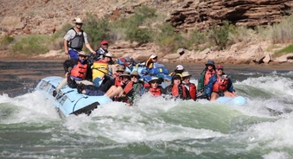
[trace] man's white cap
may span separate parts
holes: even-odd
[[[177,65],[176,68],[176,70],[184,70],[184,67],[181,65]]]
[[[157,57],[158,56],[154,54],[149,57],[152,58],[152,59]]]
[[[82,18],[75,18],[75,23],[83,23],[81,19]]]

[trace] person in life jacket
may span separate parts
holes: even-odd
[[[128,105],[133,105],[138,98],[140,97],[140,93],[143,87],[144,86],[142,81],[138,79],[141,77],[137,71],[133,71],[130,75],[131,77],[131,81],[125,86],[123,90],[123,94],[117,98],[117,101],[121,101],[130,104]]]
[[[158,56],[156,55],[151,55],[148,59],[145,64],[146,65],[146,69],[143,69],[141,72],[141,74],[154,76],[159,75],[168,75],[169,73],[168,69],[166,69],[164,65],[159,63],[158,62]]]
[[[205,88],[207,85],[211,77],[216,73],[215,64],[213,60],[208,60],[206,64],[204,65],[206,66],[204,70],[201,73],[201,75],[198,80],[197,88],[197,92],[198,98],[206,98],[205,95]]]
[[[83,24],[82,20],[80,18],[76,18],[74,19],[75,23],[75,27],[68,30],[65,36],[64,37],[64,46],[65,54],[70,56],[70,59],[78,59],[78,52],[82,51],[83,45],[83,44],[92,52],[90,53],[96,54],[96,53],[92,48],[89,43],[87,38],[87,34],[81,29]]]
[[[53,94],[55,97],[58,92],[59,94],[60,89],[62,89],[67,83],[70,88],[76,88],[78,83],[82,83],[86,85],[92,85],[92,83],[90,81],[86,80],[87,75],[87,61],[86,63],[87,54],[83,51],[82,51],[78,53],[79,57],[78,59],[73,59],[65,60],[63,64],[63,66],[65,73],[65,79],[63,79],[57,87],[55,92],[53,92]],[[69,72],[69,68],[73,68],[70,70]]]
[[[103,40],[99,43],[101,44],[99,45],[97,50],[94,52],[96,52],[95,54],[91,53],[88,58],[88,64],[92,65],[94,62],[99,60],[103,58],[106,53],[108,53],[108,50],[109,44],[107,40]]]
[[[124,89],[126,85],[130,82],[131,77],[129,72],[123,72],[125,73],[121,74],[119,78],[120,78],[119,82],[121,83],[117,84],[116,85],[116,81],[114,86],[113,84],[110,88],[110,89],[104,94],[110,98],[112,98],[116,96],[119,97],[124,93]]]
[[[90,85],[78,84],[77,87],[78,93],[87,94],[85,95],[94,96],[101,96],[105,94],[105,92],[107,92],[113,84],[115,79],[112,77],[108,75],[104,75],[99,82],[99,86],[98,87],[94,85]]]
[[[190,95],[191,99],[196,100],[197,98],[197,93],[195,84],[190,82],[190,79],[192,75],[188,74],[190,73],[186,71],[182,73],[182,77],[183,81],[182,82],[184,86],[185,86],[188,91]]]
[[[181,73],[185,71],[185,70],[183,66],[181,65],[177,65],[174,71],[169,74],[169,76],[172,76],[176,74],[183,74]]]
[[[103,54],[103,58],[99,60],[94,62],[91,68],[92,69],[91,73],[92,71],[92,78],[94,85],[98,87],[99,85],[98,86],[98,81],[100,81],[102,77],[102,76],[106,75],[110,75],[110,72],[112,72],[112,69],[109,68],[109,63],[113,62],[112,61],[112,56],[113,58],[112,54],[108,53],[107,52],[104,56]]]
[[[169,95],[170,95],[175,98],[186,99],[186,100],[190,99],[190,96],[188,91],[184,85],[182,84],[182,80],[180,75],[174,75],[173,77],[172,75],[172,80],[170,85],[165,88],[164,93],[164,94]]]
[[[149,82],[146,84],[145,85],[143,89],[141,94],[143,94],[149,92],[155,97],[161,96],[163,93],[163,88],[159,85],[161,84],[161,80],[157,77],[152,77],[150,81],[149,79]]]
[[[208,84],[206,88],[206,92],[205,92],[209,100],[215,100],[219,97],[223,96],[232,97],[232,98],[236,97],[236,93],[233,87],[232,81],[231,80],[223,71],[224,69],[222,65],[218,65],[216,68],[216,74],[211,77]]]

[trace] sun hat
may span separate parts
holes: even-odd
[[[137,71],[134,71],[129,75],[134,76],[140,77],[139,73]]]
[[[181,65],[177,65],[176,68],[176,70],[184,70],[184,67]]]
[[[214,67],[215,64],[213,60],[208,60],[206,64],[204,65],[213,65]]]
[[[119,76],[122,77],[129,77],[130,79],[130,73],[126,71],[124,72]]]
[[[113,57],[111,53],[107,53],[103,56],[112,58]]]
[[[81,19],[81,18],[78,17],[74,19],[75,24],[78,23],[83,23]]]
[[[149,57],[152,59],[156,58],[158,56],[154,54],[153,54]]]
[[[125,71],[125,67],[122,65],[118,65],[117,68],[116,72],[119,71],[125,72],[123,71]]]
[[[160,82],[160,81],[158,77],[152,77],[150,81],[149,79],[149,83],[151,83],[157,81],[159,84]]]
[[[182,73],[182,74],[183,79],[185,77],[189,77],[193,75],[188,74],[190,73],[186,71]]]
[[[103,40],[102,42],[101,40],[101,45],[108,45],[108,41],[107,40]]]
[[[82,56],[87,56],[87,54],[83,51],[81,51],[77,53],[79,54],[77,55]]]
[[[225,68],[221,65],[217,65],[216,69],[223,69]]]

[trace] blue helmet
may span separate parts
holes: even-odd
[[[208,60],[206,64],[204,65],[211,65],[215,66],[215,64],[213,60]]]

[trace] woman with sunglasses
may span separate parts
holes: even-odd
[[[150,81],[146,84],[142,90],[142,94],[149,92],[154,96],[156,97],[161,96],[163,92],[163,88],[160,85],[161,81],[160,79],[156,77],[152,77]]]
[[[224,72],[224,68],[222,65],[218,65],[216,68],[216,74],[211,77],[208,84],[206,88],[206,94],[208,99],[211,100],[215,100],[220,97],[223,96],[232,97],[232,98],[236,97],[236,93],[233,87],[232,81],[231,80]]]
[[[173,77],[172,75],[172,80],[170,85],[166,87],[164,91],[166,95],[170,95],[175,98],[186,99],[186,100],[190,99],[190,95],[188,91],[184,85],[182,83],[182,79],[180,75],[174,75]]]
[[[138,72],[137,71],[133,71],[130,75],[131,79],[131,81],[125,86],[123,90],[123,94],[118,98],[117,97],[117,101],[121,101],[126,103],[130,105],[133,105],[138,98],[140,97],[140,93],[143,87],[143,82],[139,80],[140,78],[140,76]]]

